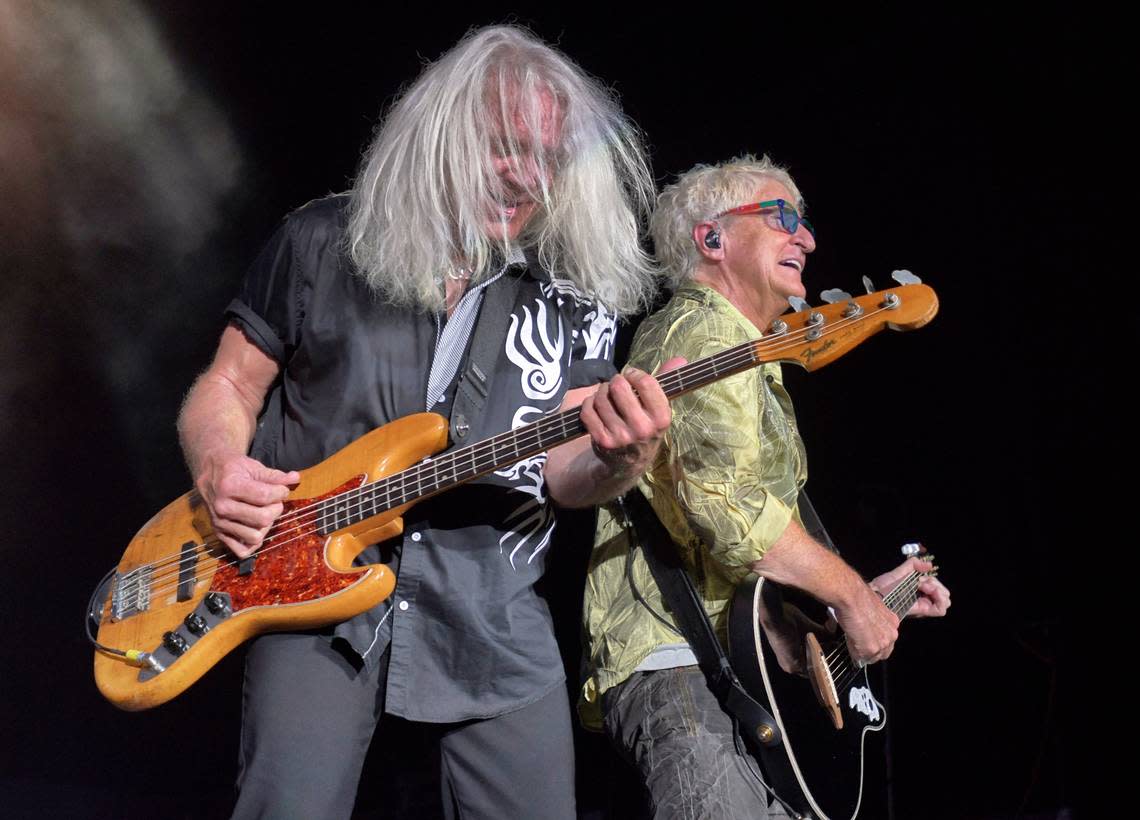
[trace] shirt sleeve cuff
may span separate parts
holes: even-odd
[[[268,323],[250,307],[239,299],[233,299],[227,307],[225,313],[227,320],[235,322],[250,341],[265,353],[279,363],[284,363],[286,358],[285,345]]]
[[[605,359],[588,359],[572,362],[568,376],[568,389],[592,386],[607,381],[616,375],[617,371],[613,363]]]
[[[793,509],[775,497],[769,494],[760,513],[741,542],[723,550],[714,550],[714,556],[723,564],[731,569],[750,567],[752,563],[762,558],[770,546],[782,536],[793,516]]]

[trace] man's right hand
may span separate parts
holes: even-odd
[[[844,632],[852,658],[858,662],[871,663],[886,659],[891,653],[898,636],[899,619],[883,602],[879,595],[865,582],[860,581],[855,586],[851,601],[835,608],[836,619]]]
[[[300,479],[298,471],[285,472],[267,467],[255,460],[242,455],[206,459],[195,485],[207,505],[217,538],[234,554],[242,558],[249,556],[260,546],[268,530],[283,511],[283,501]]]
[[[885,605],[876,591],[837,555],[811,538],[793,518],[781,536],[751,568],[764,578],[801,589],[831,607],[839,626],[843,629],[853,660],[869,663],[889,657],[898,636],[899,619]]]

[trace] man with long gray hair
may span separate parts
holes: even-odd
[[[374,609],[323,631],[262,636],[251,645],[246,663],[237,817],[349,817],[365,755],[381,713],[439,725],[445,810],[466,817],[574,817],[574,781],[568,705],[549,610],[535,592],[555,525],[553,505],[590,506],[627,489],[647,467],[670,420],[668,403],[653,377],[637,370],[616,376],[611,362],[615,317],[645,306],[653,287],[652,268],[638,241],[653,186],[637,133],[608,91],[562,55],[516,27],[476,30],[425,70],[390,108],[370,145],[351,193],[315,201],[289,215],[248,272],[211,365],[193,386],[180,417],[182,446],[218,536],[237,557],[254,555],[301,469],[320,462],[373,428],[425,409],[449,418],[453,443],[468,444],[578,404],[588,436],[499,470],[408,510],[402,535],[368,549],[363,558],[390,563],[398,574],[395,594]]]

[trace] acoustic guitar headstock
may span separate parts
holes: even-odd
[[[938,569],[935,556],[927,550],[925,546],[919,542],[911,542],[903,545],[900,550],[905,558],[916,557],[923,561],[928,562],[932,565],[932,569],[919,574],[931,577],[937,577]]]

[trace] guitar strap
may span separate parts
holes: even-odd
[[[839,551],[823,524],[805,490],[801,489],[798,495],[797,504],[803,527],[810,536],[833,552],[838,555]]]
[[[464,369],[458,381],[449,419],[449,430],[452,442],[457,445],[484,437],[481,424],[486,398],[490,395],[491,383],[503,349],[507,323],[506,318],[513,311],[521,285],[521,272],[509,269],[504,274],[487,286],[479,312]],[[528,250],[527,265],[537,265],[537,259]],[[477,432],[479,437],[473,437],[472,432]]]
[[[712,691],[723,709],[746,730],[742,733],[753,742],[765,747],[778,747],[782,740],[776,721],[766,708],[748,694],[737,677],[711,623],[690,576],[683,567],[671,537],[640,490],[635,488],[615,502],[625,514],[625,522],[632,539],[631,550],[640,544],[650,570],[685,637],[697,658]]]

